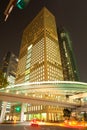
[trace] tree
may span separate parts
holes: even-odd
[[[71,112],[71,110],[70,110],[66,108],[66,109],[63,110],[63,114],[65,114],[63,116],[67,118],[70,118]]]
[[[83,118],[84,116],[84,121],[87,121],[87,113],[85,112],[84,111]]]
[[[0,88],[4,88],[8,86],[9,84],[6,77],[4,77],[4,75],[2,71],[0,69]]]

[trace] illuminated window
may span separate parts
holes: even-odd
[[[41,111],[43,109],[41,104]]]
[[[28,48],[29,51],[32,47],[32,43]]]
[[[30,68],[30,63],[26,65],[26,69]]]
[[[38,106],[38,110],[40,110],[40,106]]]
[[[30,73],[30,69],[29,69],[25,71],[25,73],[26,75]]]
[[[25,77],[25,81],[29,80],[29,77],[31,76],[27,75]]]

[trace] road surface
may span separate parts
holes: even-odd
[[[23,125],[15,124],[0,124],[0,130],[82,130],[84,129],[76,128],[69,128],[57,126],[51,126],[45,125],[33,126],[25,125],[21,124]]]

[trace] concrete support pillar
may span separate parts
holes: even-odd
[[[47,111],[47,117],[46,121],[49,121],[49,113]]]
[[[1,111],[0,122],[0,123],[3,122],[5,117],[6,109],[8,102],[3,102],[3,106]]]
[[[24,120],[24,115],[25,103],[22,103],[21,110],[21,117],[20,121],[23,122]]]

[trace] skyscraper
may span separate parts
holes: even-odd
[[[18,84],[26,82],[34,82],[45,81],[64,80],[72,80],[76,79],[73,76],[74,74],[70,73],[74,71],[74,73],[76,73],[76,70],[74,69],[72,65],[71,58],[69,55],[69,52],[71,55],[71,51],[68,50],[71,49],[72,49],[69,44],[71,43],[69,41],[66,46],[66,44],[64,44],[64,46],[59,44],[58,36],[57,31],[56,23],[54,15],[50,12],[44,7],[39,13],[25,29],[23,33],[22,41],[19,54],[19,61],[17,71],[16,80],[16,84]],[[33,117],[37,117],[46,121],[52,120],[52,121],[62,120],[63,114],[63,107],[55,106],[40,105],[34,104],[35,105],[29,104],[26,105],[27,109],[25,117],[26,119],[24,120],[29,120],[33,118]],[[48,97],[54,99],[56,99],[55,98],[62,101],[63,98],[67,98],[66,97],[65,95],[60,96],[59,94],[49,93],[39,92],[35,91],[34,92],[28,94],[32,96],[47,98]],[[64,63],[67,64],[69,63],[69,67],[65,68]],[[62,49],[65,49],[64,52],[64,57],[62,56],[63,54]],[[67,34],[66,40],[69,40]],[[64,60],[63,62],[63,58],[65,58]],[[66,50],[67,45],[68,47]],[[63,70],[66,69],[65,71]]]
[[[75,58],[73,51],[72,42],[70,36],[68,32],[64,27],[60,27],[59,29],[58,27],[58,35],[59,41],[60,51],[62,63],[63,68],[63,72],[64,80],[71,81],[78,81],[79,79],[78,71],[77,68]]]
[[[22,41],[19,54],[19,59],[17,71],[16,80],[16,84],[27,82],[33,82],[46,81],[63,80],[63,71],[62,67],[60,51],[59,47],[59,43],[57,34],[57,30],[56,23],[54,15],[50,12],[44,7],[39,13],[25,29],[23,33]],[[57,116],[55,117],[59,111],[59,114],[62,113],[62,109],[59,109],[58,105],[55,110],[55,107],[39,105],[27,105],[26,119],[29,120],[34,117],[38,117],[45,120],[45,121],[52,120],[57,120]],[[46,93],[42,93],[36,92],[35,95],[37,97],[41,95],[41,96],[45,98],[49,95]],[[48,112],[49,108],[50,110],[51,115]],[[53,94],[51,95],[50,93],[50,97],[52,98]],[[32,93],[31,97],[33,95]],[[51,113],[52,112],[53,110],[53,113]]]
[[[57,33],[57,29],[55,19],[55,17],[44,7],[34,19],[25,29],[23,33],[21,48],[20,47],[19,61],[18,65],[17,74],[16,83],[20,83],[28,81],[32,82],[39,81],[59,80],[63,80],[63,75],[61,59],[59,45]]]
[[[7,52],[3,59],[2,64],[2,71],[4,74],[4,75],[7,79],[9,83],[10,84],[8,85],[13,84],[15,83],[16,73],[18,63],[18,59],[13,53],[9,51],[10,52]]]
[[[16,72],[18,63],[18,59],[15,54],[11,53],[13,52],[8,51],[5,55],[2,62],[2,71],[5,77],[6,77],[9,84],[10,85],[14,85],[16,76]],[[7,109],[6,107],[6,112],[10,112],[10,109],[11,105],[9,104],[12,104],[8,102]],[[1,101],[0,104],[0,110],[3,106],[3,104]]]

